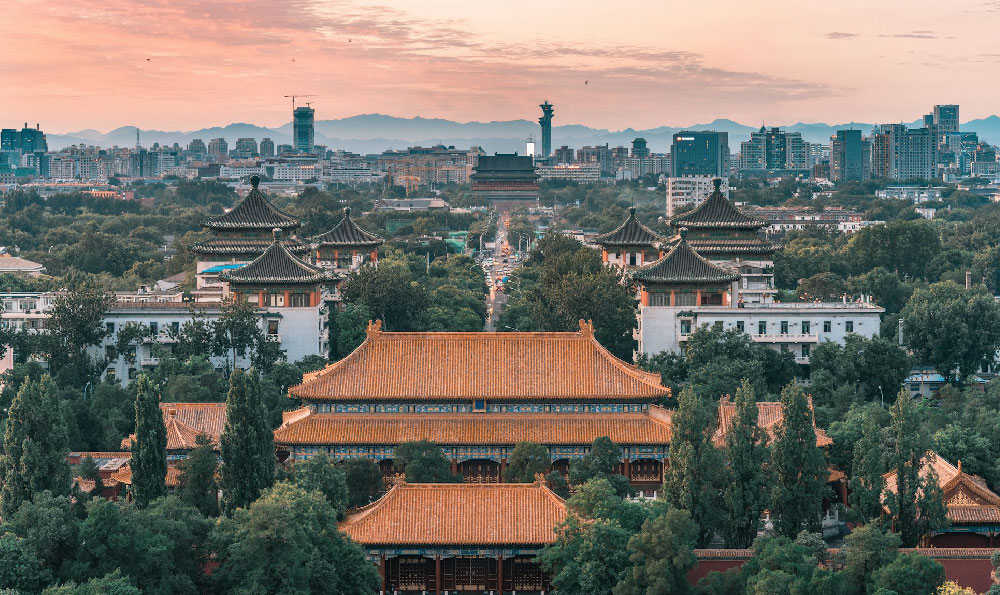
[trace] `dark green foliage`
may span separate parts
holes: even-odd
[[[785,536],[759,539],[754,543],[754,556],[742,566],[741,575],[746,584],[746,593],[757,594],[847,595],[847,590],[843,577],[819,566],[816,549],[813,544],[816,540],[804,532],[794,541]]]
[[[60,411],[54,382],[46,375],[38,381],[28,380],[22,385],[10,408],[6,422],[3,449],[0,464],[0,518],[8,518],[25,502],[31,501],[35,495],[48,490],[54,495],[67,495],[70,489],[70,473],[65,458],[68,450],[66,426]]]
[[[135,415],[136,423],[135,438],[132,442],[130,466],[132,473],[132,483],[131,488],[135,504],[143,508],[155,499],[166,495],[165,477],[167,472],[166,457],[167,436],[162,413],[159,406],[159,396],[146,375],[140,375],[136,383]]]
[[[721,454],[711,441],[717,426],[713,410],[709,404],[698,396],[692,388],[686,387],[678,396],[678,407],[671,418],[672,428],[669,466],[665,469],[663,489],[665,501],[672,507],[688,511],[699,530],[697,542],[699,547],[706,547],[721,526],[722,516],[723,460]]]
[[[50,576],[42,567],[33,550],[25,539],[9,533],[0,535],[0,589],[9,589],[15,593],[24,592],[37,592],[50,580]]]
[[[205,434],[200,434],[196,439],[196,447],[190,451],[186,459],[179,462],[178,466],[181,471],[177,493],[182,502],[197,509],[203,516],[210,517],[217,516],[219,511],[216,475],[218,468],[218,460],[211,440]]]
[[[798,297],[804,301],[821,301],[825,302],[838,301],[847,293],[848,286],[843,277],[831,272],[821,272],[800,281],[797,290]]]
[[[382,258],[377,267],[372,265],[363,266],[348,277],[339,287],[347,303],[364,304],[374,318],[383,321],[384,330],[393,331],[407,331],[418,330],[416,323],[427,301],[426,289],[416,281],[406,261],[398,258]]]
[[[848,287],[850,295],[859,296],[863,294],[872,296],[875,302],[886,309],[887,314],[900,313],[913,291],[913,287],[902,282],[897,274],[883,267],[879,266],[864,274],[848,278]]]
[[[783,420],[776,431],[771,449],[770,470],[772,481],[770,504],[776,532],[780,535],[791,537],[803,530],[813,532],[818,531],[822,512],[822,499],[827,493],[828,472],[823,452],[816,444],[816,435],[811,411],[806,397],[798,385],[790,384],[781,393]]]
[[[50,311],[46,326],[48,332],[29,335],[30,339],[25,342],[26,352],[43,356],[48,360],[50,372],[56,377],[81,386],[95,377],[103,367],[103,362],[93,360],[87,352],[88,347],[99,344],[109,334],[102,321],[115,298],[95,284],[87,283],[75,287],[64,296],[56,298]]]
[[[230,388],[227,397],[227,421],[220,440],[222,464],[219,472],[222,495],[222,509],[230,515],[235,509],[248,506],[268,487],[273,483],[276,462],[273,441],[273,435],[266,410],[261,400],[259,375],[253,370],[245,373],[238,369],[230,375]]]
[[[80,584],[71,581],[62,585],[48,588],[43,591],[43,595],[142,595],[141,591],[133,585],[127,577],[122,576],[119,570],[115,571],[100,578],[94,578]]]
[[[846,339],[843,346],[827,341],[820,344],[812,351],[810,358],[814,394],[818,405],[846,408],[851,403],[843,401],[879,402],[884,398],[891,399],[899,389],[911,368],[910,361],[905,352],[892,340],[878,337],[868,338],[851,333]]]
[[[933,366],[942,374],[956,382],[962,376],[974,373],[982,364],[991,364],[1000,344],[1000,306],[983,286],[976,286],[968,290],[949,280],[915,291],[902,312],[904,341],[913,352],[916,361]]]
[[[875,523],[859,527],[846,537],[846,543],[847,547],[843,572],[846,580],[853,593],[864,593],[870,582],[872,574],[878,569],[893,561],[898,555],[898,549],[901,544],[899,536],[894,533],[888,533]]]
[[[338,531],[336,512],[319,492],[311,492],[288,483],[280,482],[264,493],[260,499],[247,508],[237,510],[232,520],[224,520],[216,527],[213,541],[218,547],[220,567],[213,577],[217,593],[284,593],[288,594],[335,593],[346,595],[368,595],[377,589],[380,579],[376,568],[366,557],[362,549]]]
[[[663,384],[671,388],[672,394],[677,395],[681,388],[681,384],[688,376],[686,355],[665,351],[651,356],[644,353],[639,354],[636,365],[645,370],[659,373]]]
[[[238,358],[248,358],[258,370],[266,372],[280,359],[284,357],[278,343],[265,334],[259,323],[259,318],[254,305],[244,301],[234,301],[223,305],[221,314],[213,325],[213,354],[230,358],[230,365],[234,367]]]
[[[569,482],[574,485],[580,485],[586,483],[595,478],[604,478],[614,487],[619,497],[631,494],[632,490],[627,479],[619,471],[622,458],[621,448],[606,437],[599,437],[592,442],[589,452],[580,460],[570,465],[569,474]]]
[[[531,442],[518,442],[509,455],[504,478],[506,482],[521,483],[527,483],[535,481],[536,476],[548,472],[551,466],[551,459],[547,448],[543,445]]]
[[[938,562],[930,558],[914,553],[907,553],[899,556],[889,564],[876,571],[872,577],[873,586],[877,589],[890,589],[898,593],[905,593],[909,595],[934,595],[945,580],[945,574],[944,567]]]
[[[758,409],[754,392],[749,382],[745,380],[736,392],[735,409],[732,425],[727,434],[723,454],[726,463],[723,492],[724,516],[721,525],[727,547],[740,548],[750,547],[758,531],[761,513],[767,504],[767,485],[765,471],[768,462],[767,435],[758,423]]]
[[[854,274],[867,272],[878,267],[884,267],[912,277],[926,278],[932,260],[940,251],[941,242],[938,234],[927,221],[897,221],[882,225],[868,227],[860,230],[851,237],[846,250],[847,260]]]
[[[8,531],[24,539],[31,552],[36,556],[42,567],[54,577],[66,576],[65,565],[72,561],[76,553],[77,539],[81,522],[76,518],[73,502],[66,496],[54,496],[47,491],[35,495],[33,502],[24,502],[19,509],[7,519],[0,529]]]
[[[318,491],[323,495],[337,516],[341,520],[348,505],[349,497],[345,471],[333,463],[327,455],[320,454],[303,461],[298,461],[293,465],[291,477],[295,485],[309,491]]]
[[[886,470],[884,462],[885,456],[881,431],[874,411],[869,410],[864,418],[861,437],[855,444],[850,477],[850,486],[848,515],[853,522],[868,523],[875,522],[883,514],[882,495],[885,487],[884,474]]]
[[[696,386],[699,394],[712,401],[723,395],[733,395],[745,378],[750,380],[757,394],[775,393],[794,378],[797,369],[791,352],[778,352],[764,345],[754,343],[747,334],[734,328],[724,329],[719,325],[701,325],[688,339],[686,352],[689,381]]]
[[[345,479],[348,491],[348,508],[363,506],[377,499],[385,491],[385,484],[383,475],[377,464],[369,459],[353,458],[344,460],[340,464],[345,474]]]
[[[640,532],[630,539],[628,545],[632,567],[613,591],[614,595],[645,595],[660,594],[667,595],[688,593],[693,590],[687,581],[687,574],[697,563],[694,553],[694,547],[698,537],[699,529],[687,511],[671,509],[667,513],[645,521]]]
[[[367,325],[374,317],[367,307],[362,303],[351,303],[346,305],[343,311],[331,313],[331,319],[335,321],[331,328],[331,337],[336,337],[336,341],[331,341],[331,358],[337,360],[347,356],[363,342],[366,336]]]
[[[446,458],[440,447],[427,440],[402,443],[394,450],[394,464],[397,469],[404,473],[408,482],[415,483],[422,483],[461,482],[461,476],[452,474],[450,461]]]
[[[507,287],[514,287],[499,320],[498,329],[510,328],[522,331],[574,331],[579,329],[579,319],[593,321],[596,339],[619,358],[631,360],[635,344],[631,334],[636,322],[635,315],[636,302],[633,289],[627,284],[621,283],[617,273],[602,264],[599,252],[584,246],[572,238],[557,234],[549,234],[536,242],[524,264],[514,271]]]

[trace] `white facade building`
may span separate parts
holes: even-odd
[[[668,177],[666,184],[666,192],[667,216],[672,217],[679,212],[702,204],[714,191],[713,176],[684,176],[682,177]],[[729,198],[728,178],[722,178],[720,189],[725,197]]]
[[[575,164],[560,164],[548,166],[536,166],[536,172],[541,180],[547,180],[556,179],[572,181],[582,184],[593,183],[599,182],[601,169],[599,164]]]
[[[907,200],[916,203],[931,201],[940,201],[942,196],[942,191],[946,188],[938,187],[904,186],[890,186],[885,189],[876,191],[876,198]]]

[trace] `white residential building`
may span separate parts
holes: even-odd
[[[667,207],[666,212],[668,217],[672,217],[680,212],[697,206],[703,203],[714,191],[713,176],[684,176],[682,177],[668,177],[666,184],[666,201]],[[722,178],[720,189],[726,198],[729,198],[728,178]]]

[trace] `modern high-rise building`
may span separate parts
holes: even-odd
[[[741,149],[739,167],[740,171],[749,173],[794,170],[808,170],[808,144],[801,138],[801,133],[784,131],[777,127],[768,129],[763,126],[759,131],[751,133],[751,139],[741,143]]]
[[[252,157],[258,155],[258,151],[256,139],[252,138],[238,138],[235,147],[235,157],[241,159],[247,159]]]
[[[633,140],[632,143],[631,157],[636,158],[642,158],[650,156],[650,151],[647,145],[647,141],[643,138],[640,137]]]
[[[956,132],[960,132],[959,111],[959,105],[950,104],[952,105],[935,105],[933,111],[933,121],[935,125],[940,133]]]
[[[860,130],[839,130],[831,138],[830,165],[830,181],[863,181],[871,178],[871,145],[869,140],[863,137]]]
[[[553,105],[546,100],[543,104],[539,104],[544,114],[538,120],[541,127],[541,143],[542,157],[550,157],[552,150],[551,123],[553,116]]]
[[[273,158],[275,155],[275,145],[272,139],[266,137],[261,140],[259,147],[259,153],[262,158]]]
[[[293,144],[296,151],[300,153],[308,153],[312,152],[314,144],[314,118],[315,110],[308,106],[304,107],[296,107],[293,113]]]
[[[554,151],[553,158],[553,163],[558,164],[571,163],[575,161],[574,150],[566,145],[563,145]]]
[[[4,156],[0,161],[14,165],[21,164],[34,169],[37,176],[48,177],[48,159],[46,154],[48,150],[46,137],[38,124],[31,130],[26,122],[21,130],[13,129],[0,129],[0,151]]]
[[[201,155],[205,155],[208,151],[203,139],[192,139],[187,148],[188,153],[192,154]]]
[[[695,176],[700,175],[707,176],[724,177],[728,175],[729,163],[728,132],[704,131],[682,131],[673,135],[671,153],[671,177]]]
[[[228,155],[228,143],[225,139],[220,137],[220,138],[211,139],[208,145],[207,150],[208,154],[216,156],[223,156]]]
[[[901,124],[878,125],[872,140],[872,177],[896,180],[905,180],[916,179],[928,180],[936,178],[937,144],[933,128],[908,129]]]

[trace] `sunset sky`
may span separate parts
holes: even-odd
[[[39,122],[50,133],[134,125],[149,129],[188,130],[240,121],[274,127],[290,121],[289,93],[312,94],[318,120],[370,113],[483,121],[538,117],[537,104],[546,98],[556,105],[556,124],[579,124],[614,129],[693,124],[727,117],[747,124],[773,124],[913,121],[936,103],[961,103],[963,121],[1000,112],[1000,0],[766,0],[759,2],[704,0],[477,2],[444,0],[381,2],[311,0],[3,0],[0,18],[5,47],[0,59],[0,126]]]

